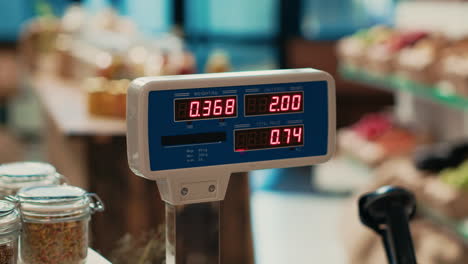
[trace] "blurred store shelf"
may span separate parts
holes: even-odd
[[[63,133],[69,135],[103,135],[110,136],[125,135],[126,131],[126,125],[125,120],[106,118],[94,117],[89,114],[87,108],[86,94],[84,90],[79,87],[77,83],[68,82],[46,75],[40,75],[32,78],[29,83],[37,94],[41,104],[48,114]]]
[[[464,98],[453,93],[448,92],[437,86],[431,86],[417,83],[400,76],[392,75],[387,75],[385,76],[371,73],[367,71],[350,66],[345,65],[341,65],[339,69],[340,73],[345,79],[363,84],[372,87],[386,90],[392,92],[396,92],[403,91],[411,94],[455,109],[459,109],[464,111],[468,110],[468,99]]]

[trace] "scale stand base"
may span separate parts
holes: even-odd
[[[220,202],[214,202],[174,206],[166,203],[166,264],[220,264],[220,248],[219,244],[220,240]]]

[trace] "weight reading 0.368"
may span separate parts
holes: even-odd
[[[297,125],[293,126],[273,127],[265,128],[235,130],[235,151],[242,151],[266,149],[285,147],[294,147],[303,145],[304,137],[304,129],[303,125]]]
[[[245,110],[246,116],[266,115],[279,114],[294,113],[298,113],[303,112],[303,92],[286,92],[282,93],[260,94],[245,95]]]
[[[237,96],[225,96],[223,97],[211,97],[201,98],[183,99],[179,99],[175,101],[175,121],[186,121],[206,119],[213,119],[235,117],[237,116]]]

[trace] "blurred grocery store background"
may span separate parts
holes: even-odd
[[[132,174],[127,166],[125,140],[125,102],[127,85],[135,77],[213,72],[310,67],[330,72],[337,80],[337,98],[338,144],[336,157],[329,163],[313,167],[256,171],[232,177],[223,212],[222,243],[223,263],[349,263],[353,264],[386,263],[380,238],[359,224],[355,196],[387,184],[401,185],[414,192],[418,200],[418,213],[412,227],[419,262],[427,264],[457,264],[468,263],[468,53],[468,1],[326,0],[107,0],[3,0],[0,11],[0,163],[27,160],[49,161],[73,184],[99,194],[106,204],[106,211],[94,217],[92,224],[92,247],[114,263],[156,263],[163,258],[164,246],[160,226],[164,221],[164,205],[159,199],[155,184]]]

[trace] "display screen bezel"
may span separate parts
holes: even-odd
[[[247,117],[267,116],[274,115],[298,114],[303,113],[304,113],[305,109],[305,101],[304,92],[305,91],[301,90],[299,91],[293,91],[277,92],[257,93],[248,94],[244,94],[244,110],[244,116]],[[269,113],[251,115],[247,114],[247,96],[260,95],[271,95],[282,94],[286,94],[288,93],[301,93],[302,95],[302,109],[301,111],[297,111],[291,112],[292,111],[286,112],[277,112],[273,113],[267,112]]]
[[[290,148],[294,148],[301,147],[305,146],[305,125],[303,124],[292,124],[290,125],[271,126],[259,127],[252,128],[234,129],[233,132],[233,148],[234,152],[240,153],[244,152],[253,151],[268,150],[273,149]],[[268,147],[255,149],[237,150],[236,147],[236,132],[239,131],[250,130],[271,129],[277,128],[294,127],[300,127],[298,126],[302,127],[302,144],[300,145],[293,145],[273,147]]]

